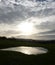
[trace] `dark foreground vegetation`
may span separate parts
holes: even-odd
[[[27,40],[23,39],[19,39],[11,38],[0,37],[0,49],[7,48],[13,47],[24,46],[38,47],[43,47],[47,49],[48,49],[48,53],[39,55],[34,55],[36,56],[33,55],[29,55],[31,56],[23,54],[18,52],[13,52],[15,51],[11,52],[13,51],[2,51],[0,50],[0,65],[55,65],[55,40],[47,41],[43,41],[39,40],[41,41],[31,40],[32,39],[29,40],[25,39]]]

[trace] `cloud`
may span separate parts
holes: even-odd
[[[48,34],[50,35],[46,34],[47,35],[43,34],[39,33],[41,34],[35,34],[31,36],[30,35],[31,39],[40,40],[55,40],[55,34],[51,35],[53,34]]]
[[[43,36],[54,36],[55,34],[55,29],[53,30],[51,30],[43,32],[37,33]]]
[[[43,22],[37,27],[40,29],[46,29],[50,30],[55,29],[55,22],[53,20],[52,22],[46,21],[48,22]]]
[[[0,36],[12,37],[21,36],[19,34],[21,33],[18,31],[13,30],[9,30],[7,31],[0,31]]]
[[[17,34],[17,37],[20,33],[18,31],[18,34],[16,30],[18,28],[15,26],[18,26],[18,24],[24,22],[22,21],[27,22],[25,21],[29,22],[32,22],[34,25],[36,30],[39,30],[39,32],[43,32],[43,34],[50,34],[52,30],[52,33],[55,33],[53,30],[54,30],[55,26],[55,0],[0,0],[0,29],[1,33],[4,32],[3,34],[7,36],[10,35],[11,37],[12,34],[16,35]],[[8,33],[7,35],[5,34]],[[51,35],[48,37],[49,38]]]
[[[55,40],[55,35],[45,35],[43,36],[38,36],[38,38],[37,37],[36,35],[37,40],[39,38],[40,41],[40,39],[43,40]]]
[[[47,17],[47,16],[55,15],[55,4],[54,4],[54,1],[51,2],[49,2],[50,1],[46,2],[45,0],[43,0],[43,2],[42,3],[40,2],[41,0],[38,1],[38,0],[37,0],[37,3],[36,0],[31,0],[29,1],[29,0],[17,0],[17,1],[14,1],[14,0],[7,0],[7,1],[6,0],[1,0],[1,2],[0,2],[0,22],[2,23],[3,21],[4,23],[10,23],[10,22],[13,23],[17,21],[20,21],[21,20],[21,21],[30,18],[30,17]],[[14,4],[16,4],[15,6]],[[16,5],[18,5],[16,6]],[[45,1],[45,2],[44,1]],[[46,6],[47,5],[47,6]],[[51,6],[50,6],[51,5]]]
[[[0,13],[1,15],[0,15],[0,21],[1,23],[13,23],[17,21],[21,21],[25,19],[26,10],[25,11],[23,6],[19,6],[18,9],[20,9],[20,10],[13,10],[11,12],[6,12],[6,13],[4,11],[1,10],[1,12]],[[3,12],[3,14],[1,14]],[[21,9],[20,8],[21,8]],[[23,10],[24,10],[24,11]]]

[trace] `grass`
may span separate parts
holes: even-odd
[[[0,50],[0,65],[55,65],[55,41],[54,43],[50,42],[46,41],[48,42],[44,41],[43,43],[43,41],[41,42],[37,41],[39,42],[35,41],[30,40],[32,41],[28,40],[30,41],[24,40],[19,40],[11,39],[13,40],[9,39],[0,39],[0,49],[4,48],[12,47],[21,46],[26,46],[39,47],[43,47],[48,49],[48,53],[39,55],[34,55],[36,56],[32,55],[30,56],[20,53],[21,52],[7,51],[2,51]]]

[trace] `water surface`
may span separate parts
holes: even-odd
[[[14,51],[23,53],[29,55],[34,55],[46,53],[48,52],[48,50],[42,47],[34,47],[22,46],[18,46],[20,47],[15,47],[3,49],[0,50],[7,51]]]

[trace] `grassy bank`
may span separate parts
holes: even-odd
[[[33,55],[29,56],[18,52],[6,51],[2,51],[0,50],[0,65],[55,65],[55,40],[54,42],[52,41],[38,41],[30,40],[18,39],[20,40],[14,39],[5,39],[7,38],[3,39],[4,38],[0,39],[0,49],[4,48],[12,47],[21,46],[26,46],[39,47],[43,47],[48,49],[48,53],[39,55],[34,55],[36,56]]]

